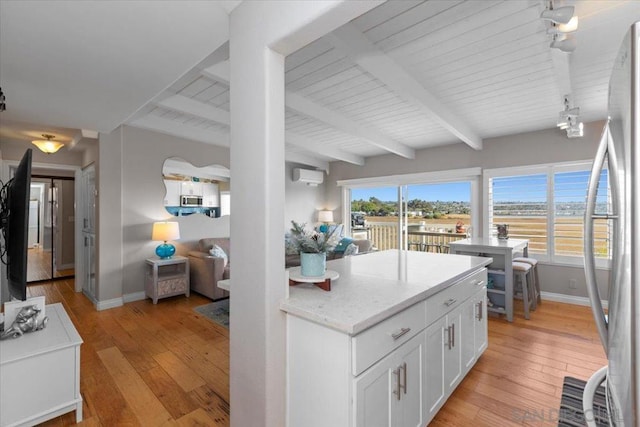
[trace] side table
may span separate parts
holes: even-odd
[[[145,286],[146,296],[151,298],[154,304],[157,304],[158,299],[183,294],[189,297],[190,293],[190,287],[189,264],[187,257],[179,256],[174,256],[170,258],[164,259],[156,257],[146,259]]]

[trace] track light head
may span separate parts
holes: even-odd
[[[540,18],[550,20],[556,23],[565,24],[569,23],[574,13],[574,6],[565,6],[554,9],[548,9],[542,12]]]
[[[568,36],[562,39],[556,38],[555,36],[550,45],[551,48],[556,48],[564,52],[571,52],[576,49],[577,45],[575,38]]]

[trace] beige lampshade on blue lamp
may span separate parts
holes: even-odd
[[[165,243],[158,245],[155,252],[157,256],[163,259],[169,258],[175,254],[175,246],[166,242],[176,240],[180,238],[179,223],[170,221],[165,221],[161,222],[156,222],[153,224],[152,235],[152,240],[158,241],[162,241]]]
[[[333,222],[334,220],[333,215],[333,211],[327,210],[322,210],[318,212],[318,222],[322,223],[318,229],[322,232],[327,232],[329,228],[329,224]]]

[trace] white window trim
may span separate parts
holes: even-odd
[[[586,160],[535,165],[488,169],[483,169],[483,232],[485,236],[491,236],[489,196],[491,191],[489,180],[494,178],[523,175],[547,174],[547,206],[554,206],[554,174],[578,171],[591,171],[593,160]],[[584,257],[556,256],[553,238],[555,213],[554,209],[548,209],[547,218],[547,244],[548,250],[547,254],[529,254],[533,257],[547,264],[554,265],[571,266],[575,267],[584,265]],[[599,269],[611,269],[611,260],[597,258],[594,265]]]

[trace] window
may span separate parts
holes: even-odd
[[[358,179],[338,182],[344,189],[343,197],[345,209],[343,217],[350,218],[350,232],[354,238],[370,238],[376,247],[381,250],[401,247],[414,250],[427,250],[435,252],[446,252],[450,241],[466,237],[466,233],[472,231],[474,224],[478,227],[479,221],[472,213],[480,211],[476,196],[479,189],[479,168],[460,170],[401,175],[386,177]]]
[[[497,224],[508,224],[510,237],[529,239],[529,253],[539,259],[561,264],[570,264],[581,265],[583,261],[583,239],[586,196],[591,164],[586,162],[578,164],[559,164],[534,167],[485,170],[485,181],[487,214],[485,224],[485,234],[489,236]],[[611,224],[607,221],[596,221],[595,226],[594,245],[598,266],[605,267],[610,256],[610,240]],[[596,209],[599,214],[609,212],[610,196],[607,171],[603,170],[599,180],[598,193]]]

